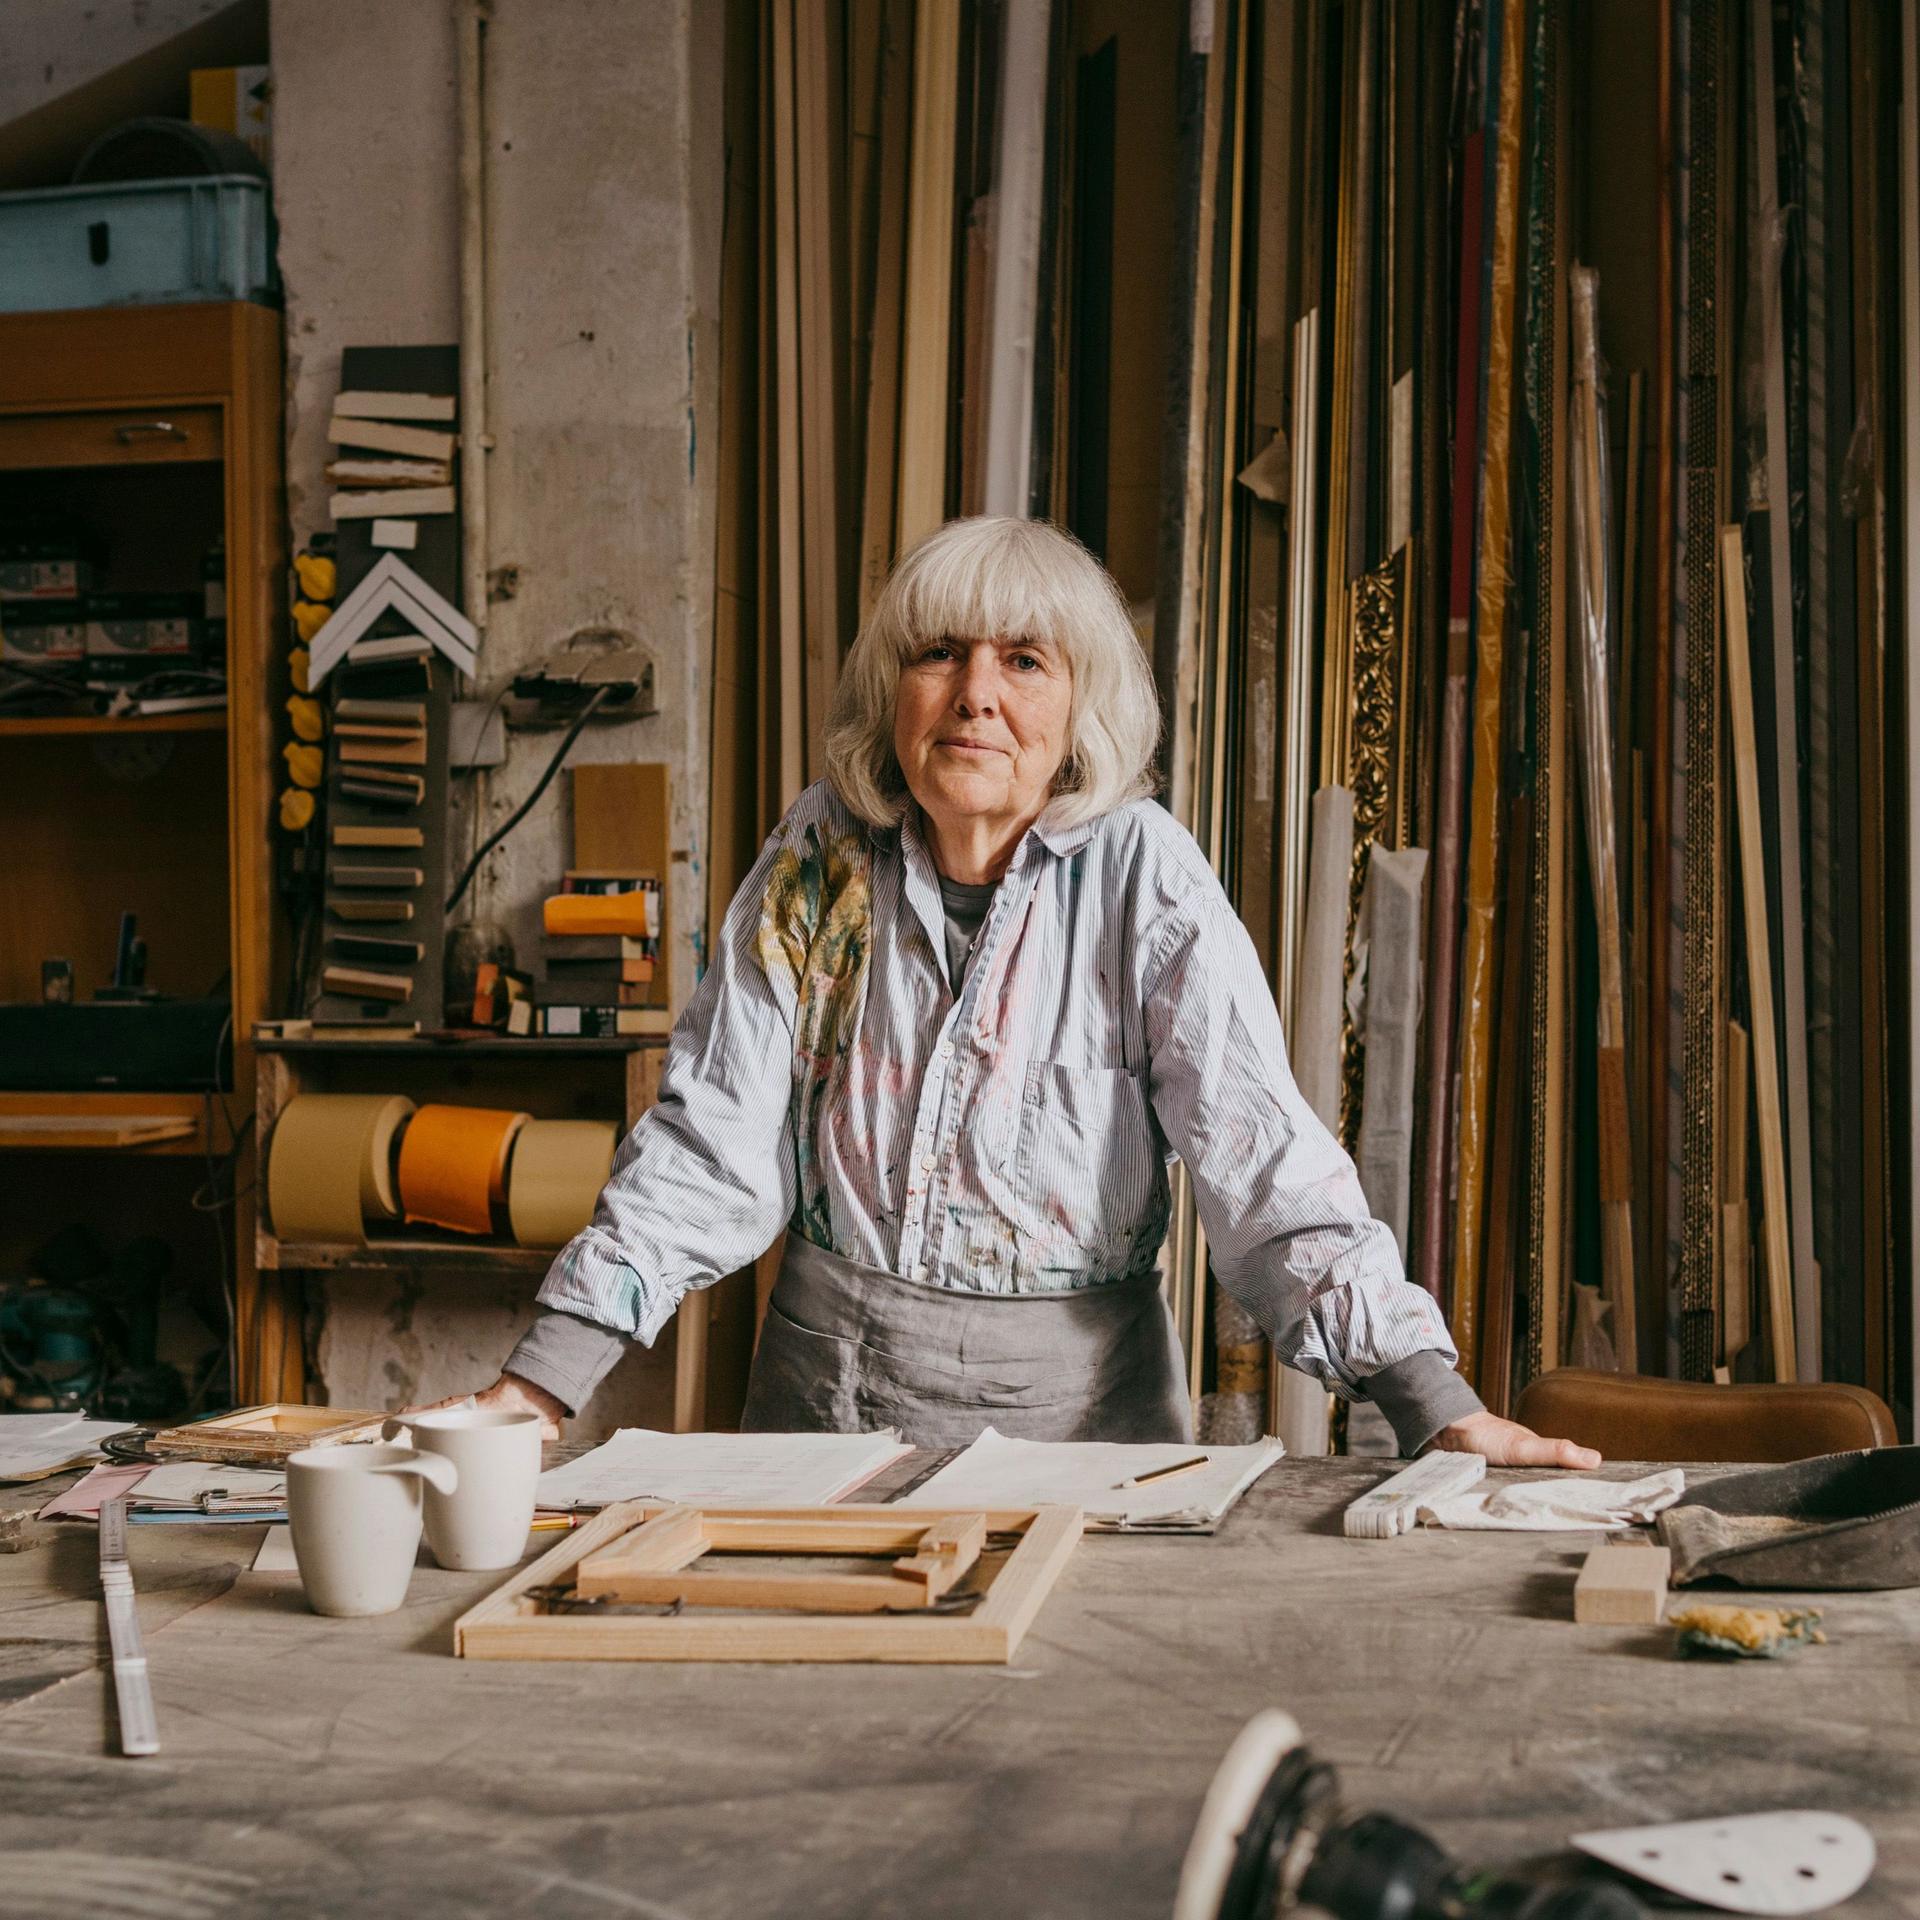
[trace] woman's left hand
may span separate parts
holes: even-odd
[[[1482,1410],[1444,1427],[1431,1444],[1434,1449],[1482,1454],[1492,1466],[1591,1469],[1602,1464],[1599,1452],[1563,1439],[1545,1438],[1523,1426]]]

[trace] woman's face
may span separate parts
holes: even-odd
[[[1026,640],[956,640],[929,642],[903,664],[899,678],[895,722],[895,751],[910,793],[937,826],[956,826],[967,820],[1006,823],[1031,821],[1044,809],[1067,750],[1071,717],[1072,678],[1066,658],[1049,643]]]

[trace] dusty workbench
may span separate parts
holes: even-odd
[[[248,1572],[260,1529],[137,1528],[131,1548],[164,1750],[130,1761],[113,1752],[91,1526],[65,1523],[0,1564],[0,1916],[202,1920],[338,1916],[646,1916],[646,1920],[890,1916],[1164,1916],[1202,1793],[1229,1739],[1256,1707],[1284,1705],[1343,1774],[1352,1800],[1420,1821],[1458,1852],[1506,1862],[1557,1850],[1571,1830],[1805,1804],[1854,1814],[1875,1833],[1881,1864],[1848,1915],[1920,1913],[1920,1592],[1826,1596],[1831,1644],[1782,1663],[1677,1662],[1665,1632],[1570,1625],[1571,1580],[1592,1536],[1423,1534],[1393,1542],[1347,1542],[1338,1515],[1382,1470],[1366,1461],[1312,1461],[1274,1469],[1213,1538],[1086,1537],[1011,1668],[690,1667],[459,1662],[449,1656],[453,1619],[501,1578],[420,1568],[401,1612],[371,1621],[322,1620],[306,1610],[296,1576]],[[50,1484],[0,1491],[0,1507],[40,1505]]]

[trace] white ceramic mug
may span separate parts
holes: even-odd
[[[405,1598],[422,1534],[422,1483],[444,1497],[458,1484],[458,1468],[440,1456],[393,1445],[343,1444],[295,1452],[287,1461],[288,1509],[295,1555],[309,1603],[318,1614],[352,1617],[393,1612]]]
[[[425,1498],[426,1539],[442,1567],[460,1570],[491,1570],[516,1565],[527,1549],[541,1464],[540,1416],[529,1411],[483,1408],[467,1405],[389,1418],[382,1428],[386,1439],[410,1430],[414,1447],[457,1466],[458,1486],[444,1492],[430,1483]]]

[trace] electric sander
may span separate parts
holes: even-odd
[[[1297,1724],[1284,1713],[1268,1709],[1247,1723],[1226,1754],[1209,1789],[1183,1865],[1174,1920],[1275,1920],[1298,1913],[1330,1915],[1336,1920],[1645,1920],[1644,1908],[1623,1886],[1605,1881],[1532,1881],[1463,1868],[1423,1831],[1382,1813],[1354,1813],[1342,1804],[1336,1772],[1307,1751]]]

